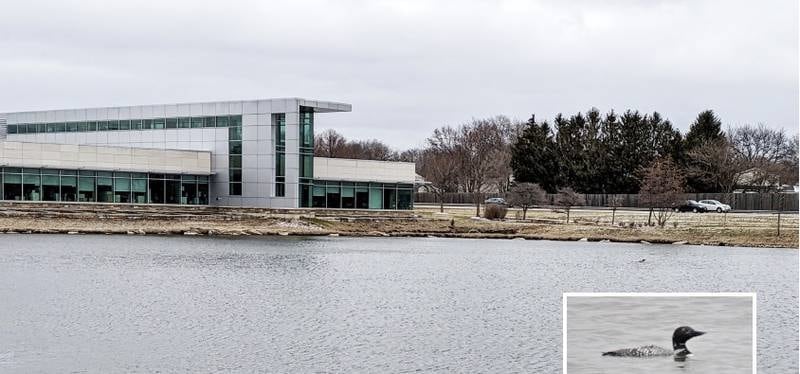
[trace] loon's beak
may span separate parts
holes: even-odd
[[[692,335],[692,337],[703,335],[707,332],[702,331],[698,331],[696,329]]]

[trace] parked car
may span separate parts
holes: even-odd
[[[728,212],[731,210],[730,205],[724,204],[716,200],[702,200],[698,203],[705,205],[708,211],[715,211],[719,213]]]
[[[487,204],[507,205],[506,201],[504,198],[496,197],[492,197],[494,198],[490,198],[486,199],[484,203]]]
[[[682,204],[674,209],[677,212],[685,212],[704,213],[708,211],[707,206],[696,201],[692,200],[688,200]]]

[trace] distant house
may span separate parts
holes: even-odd
[[[738,190],[749,191],[762,191],[779,190],[783,189],[780,180],[780,175],[758,167],[754,167],[743,171],[737,179],[736,184]]]

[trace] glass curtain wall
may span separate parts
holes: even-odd
[[[241,116],[230,116],[227,123],[229,131],[228,139],[229,143],[229,195],[238,196],[242,194],[242,121]],[[192,123],[194,127],[194,120]]]
[[[272,115],[272,123],[274,144],[275,160],[275,175],[274,196],[279,197],[285,197],[285,170],[286,164],[285,160],[286,156],[286,149],[285,145],[286,135],[285,113],[276,113]]]
[[[313,183],[313,163],[314,141],[314,115],[313,108],[301,106],[299,113],[299,136],[300,140],[299,149],[299,200],[299,207],[310,207],[313,203],[312,189]]]
[[[209,201],[209,176],[156,174],[78,170],[17,168],[6,167],[0,169],[0,199],[14,201],[47,201],[108,202],[145,204],[149,203],[162,204],[208,205]]]
[[[241,115],[224,116],[181,117],[115,120],[58,122],[29,124],[7,124],[7,134],[24,134],[47,133],[74,132],[115,131],[142,130],[153,130],[169,128],[193,128],[226,127],[230,124],[241,124]]]
[[[311,207],[318,208],[370,209],[393,209],[406,210],[413,209],[413,184],[375,183],[314,180],[311,190]]]

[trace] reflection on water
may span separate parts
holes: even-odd
[[[561,292],[620,291],[755,291],[759,293],[758,365],[770,372],[797,372],[797,251],[763,249],[501,240],[367,238],[217,238],[23,235],[1,235],[0,250],[0,372],[243,371],[298,372],[332,371],[339,372],[561,372]],[[673,365],[696,365],[691,360]]]
[[[704,373],[752,373],[752,299],[748,297],[568,297],[567,302],[567,366],[570,374],[589,373],[668,373],[681,372]],[[641,347],[652,344],[672,350],[672,338],[675,328],[687,325],[707,333],[690,339],[686,343],[687,349],[692,352],[689,358],[676,356],[640,358],[601,356],[601,352],[623,348]]]

